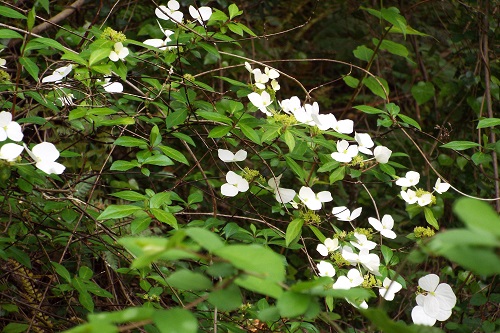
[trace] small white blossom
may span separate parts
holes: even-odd
[[[319,272],[319,276],[324,276],[333,277],[335,274],[336,273],[334,268],[332,264],[328,262],[324,261],[319,261],[321,262],[317,264],[317,268]]]
[[[313,192],[311,188],[303,186],[300,190],[298,195],[300,200],[311,210],[317,210],[321,209],[323,202],[329,202],[333,200],[331,193],[327,191],[322,191],[316,194]]]
[[[235,154],[228,150],[224,149],[218,149],[218,157],[224,162],[228,162],[226,163],[233,162],[240,162],[245,160],[247,156],[247,152],[246,151],[241,149],[236,152]]]
[[[374,156],[377,162],[384,164],[388,162],[392,152],[391,150],[384,146],[377,146],[374,150]]]
[[[391,239],[395,239],[397,236],[393,230],[392,232],[392,229],[394,225],[394,222],[393,217],[387,214],[382,217],[382,221],[377,220],[379,219],[371,218],[373,217],[368,218],[368,221],[376,231],[379,231],[381,235],[387,238]]]
[[[172,0],[168,1],[167,6],[162,5],[155,9],[155,13],[157,17],[163,20],[172,20],[176,23],[178,23],[182,22],[183,17],[183,13],[179,11],[180,7],[179,2],[175,0]]]
[[[59,152],[56,147],[52,143],[46,142],[42,142],[42,143],[35,145],[31,151],[25,145],[25,148],[28,153],[35,162],[35,166],[39,169],[43,171],[48,174],[60,174],[64,172],[65,166],[55,161],[59,158]]]
[[[346,163],[350,163],[355,156],[357,156],[358,152],[358,146],[356,145],[349,145],[349,143],[345,140],[341,140],[337,141],[337,152],[332,153],[331,156],[335,161]]]
[[[226,179],[227,183],[223,184],[221,187],[221,193],[226,196],[230,197],[234,197],[240,192],[246,192],[249,188],[249,184],[247,180],[230,170],[226,175]]]
[[[123,46],[122,42],[118,42],[114,44],[113,49],[110,53],[109,55],[109,59],[114,62],[116,62],[119,60],[124,60],[127,55],[128,57],[129,51],[129,49]]]

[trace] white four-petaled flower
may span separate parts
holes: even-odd
[[[221,187],[221,193],[226,196],[230,197],[234,197],[240,192],[246,192],[249,188],[249,182],[239,175],[232,171],[229,171],[226,175],[226,179],[227,183],[223,184]]]

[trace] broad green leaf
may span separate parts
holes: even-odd
[[[477,127],[475,128],[479,129],[483,128],[499,126],[500,124],[500,118],[484,118],[486,119],[481,119],[478,123]]]
[[[153,321],[158,329],[160,333],[198,333],[198,323],[195,316],[188,310],[177,308],[167,310],[159,310],[155,311],[153,317]]]
[[[299,316],[304,314],[307,310],[313,298],[309,295],[299,293],[291,291],[285,291],[277,301],[277,307],[279,310],[282,317],[290,318]]]
[[[374,51],[366,46],[364,45],[359,45],[353,52],[354,56],[359,59],[364,61],[369,62],[372,57],[374,53]]]
[[[160,145],[159,148],[165,155],[173,159],[186,165],[189,165],[189,163],[185,156],[179,151],[175,149],[168,146],[166,146]]]
[[[365,113],[370,114],[386,114],[386,112],[380,109],[366,105],[360,105],[352,107]]]
[[[11,8],[4,6],[0,6],[0,16],[16,19],[20,19],[25,20],[28,18],[26,16]]]
[[[223,247],[224,243],[220,237],[215,233],[205,229],[201,228],[196,228],[188,228],[184,229],[187,235],[201,246],[206,249],[210,252],[213,252],[218,249]]]
[[[223,289],[216,290],[210,293],[208,298],[208,302],[209,302],[216,307],[221,311],[230,311],[238,309],[242,305],[242,301],[243,301],[240,289],[236,284],[230,284],[229,286]],[[224,284],[224,281],[220,282]]]
[[[435,217],[434,216],[433,212],[430,208],[426,207],[424,207],[424,215],[427,222],[437,230],[439,230],[439,226],[437,221]]]
[[[0,29],[0,39],[23,39],[23,36],[17,32],[9,29]]]
[[[212,284],[211,280],[204,275],[200,273],[195,272],[186,269],[182,269],[178,270],[169,276],[166,280],[168,284],[172,287],[184,290],[191,290],[195,291],[202,290],[207,290],[212,288]]]
[[[443,148],[447,148],[459,151],[464,150],[475,147],[479,147],[480,145],[477,143],[469,141],[452,141],[448,143],[440,146]]]
[[[51,262],[51,263],[55,270],[57,274],[61,276],[63,278],[69,283],[71,283],[71,275],[67,269],[62,265],[56,262]]]
[[[141,207],[130,205],[109,205],[97,218],[97,220],[112,219],[117,219],[129,216],[138,211],[142,209]]]
[[[39,68],[38,67],[30,58],[22,57],[18,59],[21,64],[31,76],[35,81],[38,81]]]
[[[285,243],[287,247],[300,235],[302,231],[302,227],[304,223],[304,220],[299,218],[300,219],[295,219],[287,226],[285,238]]]
[[[416,101],[418,105],[421,105],[425,103],[433,98],[435,94],[435,90],[434,86],[431,82],[427,82],[421,81],[416,84],[412,86],[411,91],[412,95]]]
[[[146,140],[128,136],[122,136],[115,140],[114,144],[118,146],[129,147],[134,147],[145,148],[148,144]]]

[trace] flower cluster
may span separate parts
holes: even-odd
[[[59,152],[53,144],[48,142],[43,142],[34,146],[31,151],[25,144],[21,145],[13,142],[3,143],[0,149],[0,160],[4,160],[10,163],[18,160],[21,154],[25,149],[33,160],[37,168],[48,174],[62,174],[66,168],[61,164],[55,161],[59,158]],[[23,139],[22,127],[16,122],[12,120],[12,114],[3,110],[0,114],[0,143],[9,139],[12,141],[19,142]]]
[[[433,192],[429,192],[422,189],[417,188],[416,186],[419,182],[420,178],[420,174],[414,171],[410,171],[406,173],[405,177],[401,177],[396,181],[396,185],[403,187],[400,194],[404,201],[405,201],[409,204],[414,204],[416,203],[420,206],[427,206],[435,201],[433,194],[435,192],[441,194],[447,191],[451,186],[447,183],[443,182],[438,178],[435,184]],[[413,187],[413,190],[408,187]]]

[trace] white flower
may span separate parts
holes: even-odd
[[[411,190],[412,189],[408,189],[405,191],[401,190],[400,194],[404,201],[405,201],[409,204],[413,204],[417,202],[418,198],[415,191]]]
[[[63,96],[56,98],[61,102],[62,106],[67,106],[74,105],[73,101],[74,97],[73,93],[67,94],[63,92]]]
[[[352,241],[349,241],[352,245],[360,250],[366,249],[367,251],[371,250],[375,248],[377,244],[375,242],[371,241],[368,240],[366,235],[355,233],[354,232],[354,237],[355,237],[357,241],[356,242]]]
[[[196,8],[190,4],[189,8],[189,12],[193,19],[197,20],[202,26],[204,21],[208,21],[210,18],[212,14],[212,9],[209,7],[204,6]]]
[[[164,34],[166,38],[164,40],[160,39],[149,39],[144,41],[143,43],[160,49],[161,50],[170,50],[175,48],[177,46],[167,46],[168,42],[172,41],[170,37],[174,32],[174,31],[166,29],[161,28],[161,25],[160,28]]]
[[[18,157],[22,152],[24,148],[23,146],[13,143],[8,143],[3,145],[0,149],[0,159],[6,160],[10,162],[11,162],[18,158]]]
[[[392,152],[391,150],[384,146],[377,146],[374,150],[374,154],[376,161],[382,164],[384,164],[388,162]]]
[[[326,238],[323,244],[318,244],[316,249],[322,256],[326,256],[331,252],[333,252],[340,248],[339,242],[337,238],[332,239],[328,238]]]
[[[157,17],[163,20],[172,20],[176,23],[178,23],[182,22],[183,17],[183,13],[179,11],[178,11],[180,7],[179,3],[175,0],[172,0],[168,1],[167,6],[160,6],[154,10]]]
[[[124,47],[122,43],[121,42],[117,42],[116,44],[115,42],[113,49],[110,53],[109,55],[109,59],[114,62],[116,62],[119,60],[124,60],[127,55],[128,57],[129,52],[128,48]]]
[[[383,287],[379,289],[379,293],[384,299],[388,301],[392,301],[394,298],[396,293],[402,289],[402,285],[396,281],[390,280],[390,279],[386,277],[383,282]]]
[[[239,150],[234,155],[231,151],[223,149],[218,149],[218,157],[224,162],[238,162],[243,161],[245,160],[247,156],[247,152],[244,150]]]
[[[434,274],[429,274],[419,279],[419,287],[427,292],[416,296],[417,306],[413,308],[411,315],[414,323],[431,326],[435,324],[436,320],[443,321],[447,320],[451,316],[452,310],[456,303],[456,297],[450,285],[443,283],[439,284],[439,277]]]
[[[59,152],[55,146],[51,143],[47,142],[42,142],[42,143],[35,145],[31,151],[25,146],[28,153],[35,162],[35,166],[39,169],[43,171],[48,174],[60,174],[64,172],[65,166],[59,163],[55,162],[59,156]]]
[[[382,217],[382,221],[377,220],[379,219],[371,218],[373,217],[368,218],[368,221],[376,231],[379,231],[381,235],[387,238],[391,239],[395,239],[397,236],[393,230],[392,232],[392,229],[394,225],[394,221],[392,217],[392,216],[386,214]]]
[[[272,113],[267,110],[267,106],[268,106],[272,103],[271,98],[268,92],[264,91],[263,90],[261,94],[254,92],[251,93],[247,96],[252,104],[265,114],[272,117]]]
[[[337,152],[332,153],[331,156],[333,159],[339,162],[347,163],[351,162],[354,157],[357,156],[358,152],[358,146],[356,145],[349,145],[349,143],[345,140],[340,140],[338,141],[337,142]]]
[[[342,289],[347,290],[358,286],[362,284],[364,280],[362,275],[361,274],[358,269],[352,268],[347,274],[347,276],[340,276],[334,284],[333,283],[332,289]]]
[[[370,150],[374,145],[374,143],[368,133],[355,133],[355,139],[358,144],[358,150],[362,153],[366,154],[367,155],[371,155],[373,154],[371,150]]]
[[[420,177],[419,173],[418,173],[414,171],[408,171],[405,176],[400,178],[396,181],[396,185],[403,187],[408,187],[417,185],[419,181]]]
[[[432,194],[428,192],[424,192],[426,193],[422,193],[419,197],[417,194],[417,202],[419,206],[425,206],[431,203],[432,201]]]
[[[361,207],[354,209],[352,213],[350,211],[347,207],[343,206],[339,206],[341,207],[334,207],[332,210],[332,214],[337,217],[338,220],[343,221],[351,221],[359,217],[362,211],[362,207]]]
[[[333,200],[331,193],[327,191],[322,191],[316,194],[312,190],[312,189],[308,187],[302,186],[299,192],[299,199],[311,210],[317,210],[321,209],[321,202],[329,202]]]
[[[279,187],[280,181],[282,175],[279,175],[279,176],[271,178],[268,180],[268,184],[273,190],[275,194],[275,197],[277,201],[284,204],[289,202],[293,200],[296,194],[296,192],[292,189],[288,189]]]
[[[12,120],[12,115],[10,112],[2,111],[0,113],[0,142],[4,141],[8,138],[14,141],[20,141],[23,139],[23,135],[21,127],[18,123]]]
[[[44,83],[49,82],[53,82],[57,83],[59,82],[70,73],[72,69],[72,65],[70,64],[71,65],[61,67],[54,70],[53,74],[43,78],[42,81]]]
[[[444,193],[445,192],[450,188],[450,184],[443,182],[442,183],[440,178],[439,177],[436,181],[434,188],[434,190],[440,194]]]
[[[353,131],[354,123],[352,120],[348,119],[344,120],[340,120],[333,123],[331,127],[333,130],[339,133],[347,134],[351,134]]]
[[[317,268],[319,272],[319,276],[324,276],[333,277],[335,274],[335,270],[332,264],[328,262],[324,261],[319,261],[321,262],[317,264]]]
[[[249,183],[244,178],[230,170],[226,175],[226,179],[227,183],[223,184],[221,187],[221,193],[226,196],[230,197],[234,197],[240,192],[246,192],[249,188]]]
[[[2,58],[0,58],[0,67],[3,68],[8,68],[4,65],[6,65],[6,60]]]

